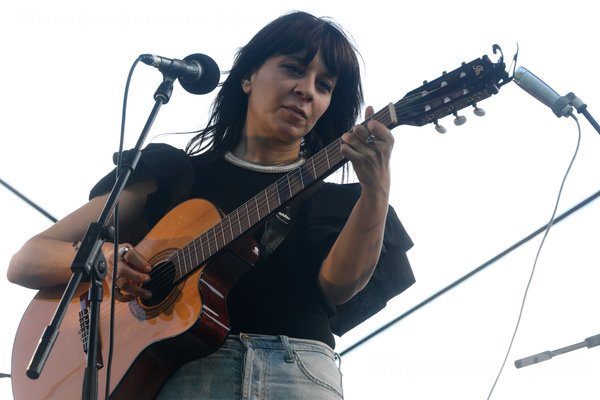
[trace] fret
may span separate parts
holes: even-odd
[[[227,215],[221,220],[221,224],[223,227],[223,239],[224,243],[226,243],[230,242],[233,238],[233,233],[231,228],[231,224],[229,215]],[[227,236],[231,237],[231,239],[227,239]]]
[[[214,226],[212,230],[214,234],[213,236],[214,238],[215,246],[216,250],[215,252],[219,250],[220,246],[219,244],[219,240],[220,236],[221,236],[219,231],[221,230],[221,224],[218,224]]]
[[[266,190],[264,191],[265,197],[265,203],[267,207],[267,214],[269,214],[271,213],[271,209],[269,200],[268,196],[269,194],[268,190]]]
[[[206,241],[208,248],[208,252],[209,256],[213,254],[211,247],[211,240],[209,236],[210,236],[211,231],[215,230],[213,229],[209,229],[206,233]]]
[[[173,265],[175,269],[175,277],[176,279],[183,275],[180,272],[181,269],[179,261],[179,257],[178,253],[180,252],[176,252],[175,255],[177,256],[175,260],[172,256],[171,260],[171,265]],[[157,270],[155,269],[151,272],[156,273]]]
[[[256,213],[257,211],[258,216],[257,220],[260,220],[260,210],[258,202],[258,199],[256,195],[254,198]]]
[[[229,237],[226,241],[226,243],[233,241],[234,237],[233,227],[232,225],[231,218],[229,215],[224,218],[224,219],[228,223],[226,224],[227,232]]]
[[[282,203],[279,191],[277,186],[274,188],[278,190],[275,191],[275,193],[277,196],[277,204],[282,204]]]
[[[217,233],[217,229],[219,226],[218,224],[211,229],[211,231],[213,234],[213,238],[214,242],[215,250],[214,252],[211,252],[211,255],[216,253],[219,249]]]
[[[260,216],[262,210],[262,214],[265,216],[269,214],[269,208],[267,194],[267,190],[263,190],[257,194],[258,206],[259,211],[258,213],[259,217],[258,220],[262,219]],[[266,211],[265,208],[265,204],[266,206]]]
[[[333,148],[335,148],[339,150],[335,153],[333,154],[336,154],[336,162],[333,164],[337,164],[341,162],[344,158],[342,154],[340,149],[341,147],[341,139],[339,139],[334,142],[337,145]]]
[[[302,179],[302,177],[300,173],[296,174],[289,174],[288,177],[289,184],[291,189],[295,189],[290,193],[292,197],[303,189],[305,188],[304,183]]]
[[[187,271],[186,259],[185,250],[186,246],[184,246],[180,251],[181,256],[179,259],[180,261],[178,265],[180,270],[182,270],[182,277]]]
[[[198,253],[195,241],[192,241],[191,244],[193,247],[193,253],[195,257],[195,260],[194,265],[196,266],[200,265],[200,261],[198,258]]]
[[[289,180],[290,174],[286,174],[285,176],[287,180],[287,187],[289,191],[289,198],[292,198],[294,194],[292,193],[292,189],[290,179]]]
[[[225,236],[225,229],[226,225],[224,225],[224,221],[223,221],[217,226],[221,227],[221,234],[223,241],[223,246],[228,242]]]
[[[280,179],[276,182],[276,186],[279,198],[279,205],[283,204],[290,198],[289,193],[289,184]]]
[[[238,214],[236,209],[235,212],[234,210],[235,215],[231,214],[229,219],[230,221],[231,237],[231,241],[233,241],[239,234],[239,232],[235,230],[240,228],[239,227],[239,219]],[[236,225],[238,226],[236,228],[235,224]]]
[[[246,211],[246,215],[248,223],[248,228],[252,226],[252,224],[250,220],[249,212],[248,207],[248,202],[246,202],[245,205]]]
[[[186,273],[190,272],[193,268],[191,264],[191,254],[190,247],[191,246],[187,245],[183,247],[183,260],[185,271]]]
[[[207,257],[206,256],[204,251],[204,247],[201,240],[204,235],[201,235],[199,239],[200,239],[200,247],[199,245],[202,255],[202,261],[205,261]]]
[[[267,201],[270,207],[269,208],[269,213],[270,213],[280,206],[280,203],[278,201],[278,195],[276,191],[271,186],[266,189],[267,197]]]
[[[182,262],[180,256],[182,256],[181,251],[179,251],[175,254],[177,254],[177,261],[176,266],[179,271],[180,271]],[[184,274],[180,272],[180,276],[183,276]]]
[[[302,165],[298,168],[299,176],[301,181],[301,185],[304,189],[305,186],[304,179],[303,180],[304,169],[304,165]]]
[[[315,180],[312,173],[311,172],[312,167],[311,169],[312,160],[310,163],[306,163],[300,167],[300,173],[303,183],[303,187],[307,187],[310,183],[314,182]]]
[[[210,246],[210,244],[208,236],[208,231],[201,235],[201,247],[203,250],[203,256],[204,260],[205,260],[210,257],[211,253]]]
[[[239,207],[236,211],[238,224],[239,230],[238,235],[241,235],[242,231],[243,232],[240,219],[239,214]]]

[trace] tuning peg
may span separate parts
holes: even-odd
[[[477,104],[473,104],[474,109],[473,112],[475,115],[481,117],[485,115],[486,113],[484,109],[478,107]]]
[[[455,110],[453,113],[454,117],[455,115],[454,123],[456,126],[460,126],[464,124],[467,120],[468,119],[464,116],[459,116]]]
[[[444,126],[440,125],[439,124],[437,120],[434,121],[435,126],[435,130],[439,133],[444,134],[447,132],[446,128]]]

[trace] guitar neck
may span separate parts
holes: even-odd
[[[317,153],[300,166],[287,173],[265,189],[223,218],[220,222],[174,253],[169,261],[175,265],[175,281],[181,280],[206,262],[217,253],[286,203],[316,182],[322,180],[348,161],[340,153],[341,138],[338,138]],[[499,87],[510,81],[501,58],[497,63],[492,63],[486,55],[463,65],[455,70],[444,74],[438,78],[408,93],[396,103],[391,103],[361,123],[364,127],[370,120],[378,120],[390,130],[401,124],[419,126],[431,123],[468,106],[476,106],[477,102],[485,99],[498,92]],[[500,48],[495,46],[495,51]]]

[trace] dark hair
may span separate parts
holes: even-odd
[[[259,31],[248,43],[237,52],[232,69],[224,82],[212,105],[210,118],[206,127],[187,144],[186,151],[189,154],[205,153],[209,158],[219,156],[232,149],[240,141],[246,117],[248,99],[241,87],[241,81],[259,68],[270,57],[281,54],[287,55],[306,50],[307,65],[319,52],[330,72],[338,78],[328,109],[304,139],[304,150],[314,153],[351,128],[358,118],[363,101],[363,95],[356,49],[342,29],[329,19],[316,17],[304,12],[292,12],[276,19]]]

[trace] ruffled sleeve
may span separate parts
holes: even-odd
[[[144,174],[148,174],[157,182],[157,191],[150,195],[146,204],[146,213],[150,227],[154,226],[170,209],[188,198],[194,181],[194,174],[190,158],[184,151],[166,144],[151,144],[142,150],[141,157],[135,171],[130,177],[129,182],[133,182]],[[89,195],[90,199],[99,195],[107,193],[111,190],[116,180],[116,171],[114,170],[99,181],[92,189]],[[122,159],[126,160],[130,151],[125,151]],[[116,165],[117,154],[113,157]]]
[[[406,252],[414,245],[393,208],[390,205],[385,227],[382,251],[374,273],[366,287],[347,302],[335,307],[335,312],[330,319],[330,326],[333,333],[340,336],[361,323],[385,307],[387,301],[401,293],[414,283],[415,279]],[[360,184],[341,185],[328,183],[316,193],[310,201],[306,216],[309,229],[309,244],[313,255],[323,261],[342,229],[360,194]]]

